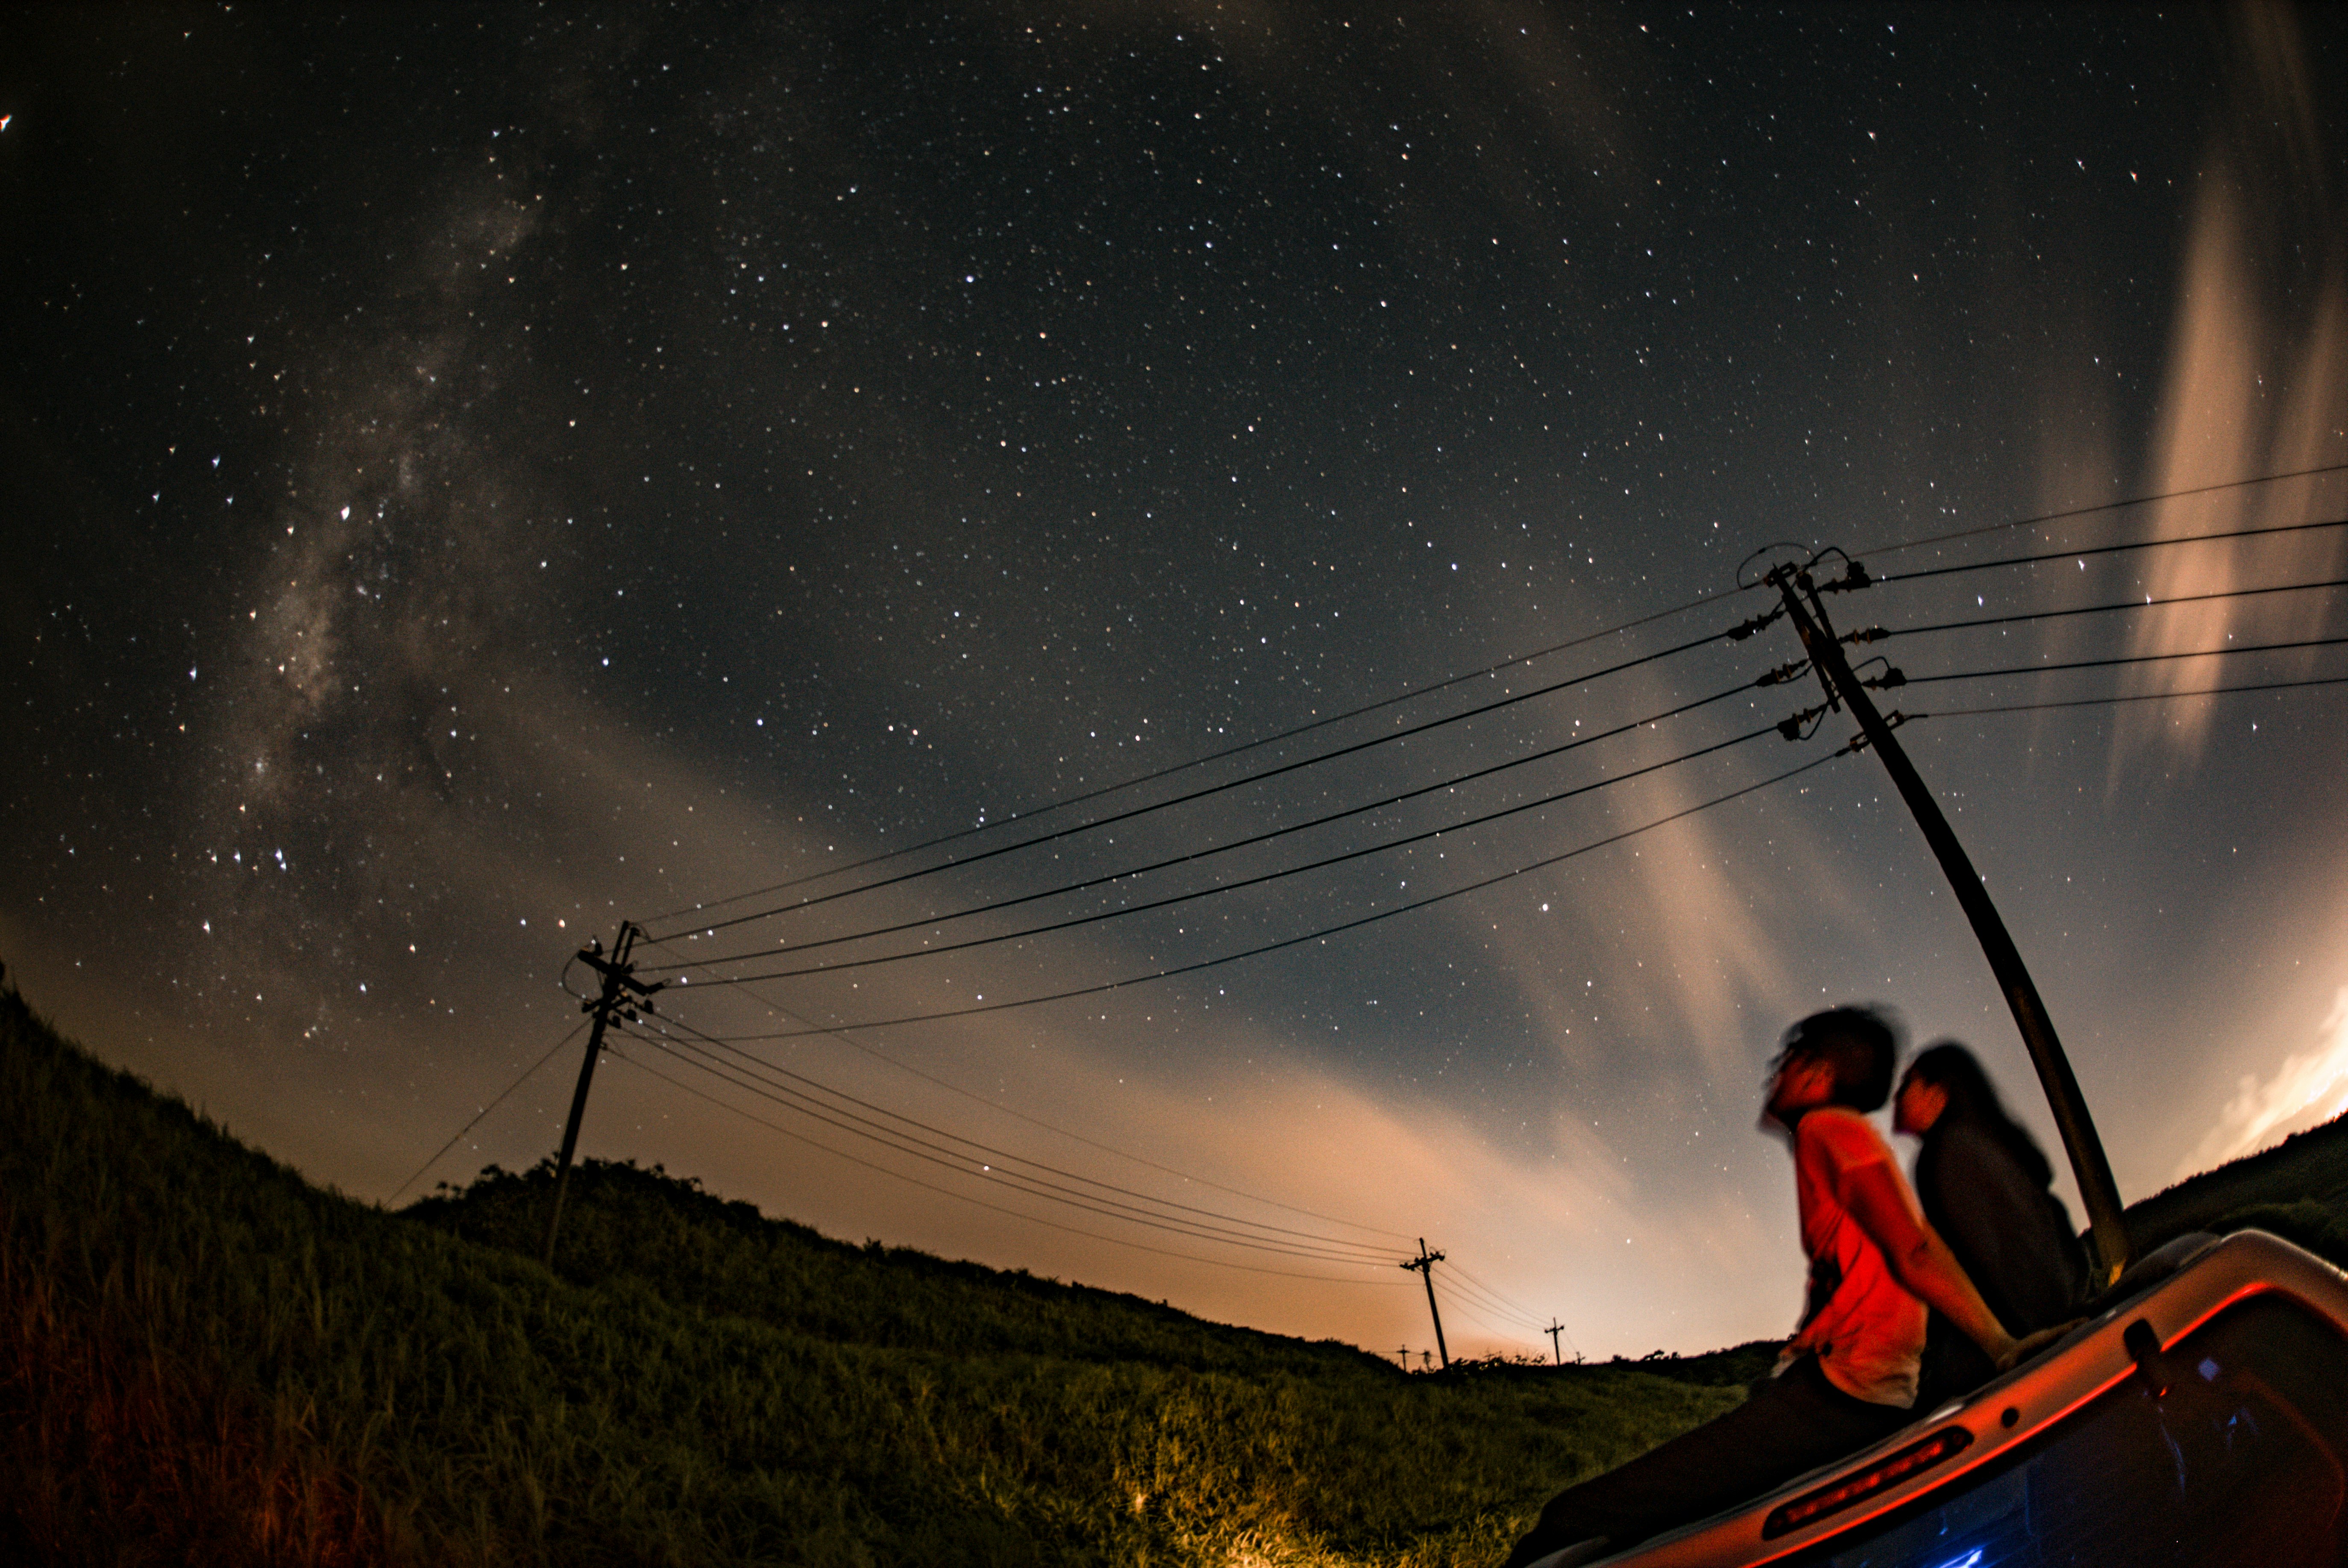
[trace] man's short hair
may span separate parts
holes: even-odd
[[[1776,1059],[1779,1065],[1799,1057],[1828,1060],[1835,1069],[1833,1102],[1867,1114],[1879,1109],[1889,1098],[1900,1049],[1899,1026],[1887,1009],[1849,1004],[1806,1016],[1787,1031]]]

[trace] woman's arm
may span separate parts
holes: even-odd
[[[2017,1345],[1986,1305],[1942,1240],[1914,1214],[1893,1166],[1877,1161],[1849,1173],[1843,1197],[1850,1214],[1881,1252],[1900,1284],[1945,1316],[1982,1348],[1993,1362],[2003,1364]]]

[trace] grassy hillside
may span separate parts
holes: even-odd
[[[495,1174],[466,1193],[396,1215],[327,1192],[62,1041],[9,995],[0,996],[0,1555],[55,1563],[1440,1563],[1489,1562],[1560,1482],[1625,1458],[1738,1398],[1719,1364],[1674,1380],[1636,1365],[1416,1378],[1352,1350],[1205,1325],[1148,1302],[823,1239],[628,1167],[596,1167],[567,1226],[564,1274],[536,1264],[529,1178]],[[942,1346],[923,1314],[949,1308],[972,1327]]]
[[[2127,1208],[2125,1218],[2132,1244],[2140,1253],[2189,1231],[2258,1227],[2281,1234],[2348,1268],[2348,1117],[2292,1136],[2278,1146],[2192,1177]]]
[[[577,1176],[558,1271],[536,1264],[547,1176],[499,1172],[395,1214],[322,1191],[134,1079],[100,1067],[0,992],[0,1561],[68,1563],[1260,1563],[1432,1565],[1491,1562],[1554,1489],[1726,1408],[1766,1362],[1767,1346],[1589,1367],[1486,1367],[1447,1377],[1411,1377],[1360,1351],[1213,1325],[1138,1298],[824,1237],[653,1171],[591,1162]],[[2177,1229],[2262,1222],[2347,1262],[2348,1133],[2335,1126],[2137,1206],[2130,1222],[2147,1243]]]
[[[834,1343],[983,1356],[1020,1354],[1253,1375],[1275,1369],[1305,1376],[1383,1375],[1392,1368],[1348,1345],[1311,1342],[1212,1324],[1146,1299],[872,1243],[858,1247],[702,1191],[694,1180],[591,1159],[573,1170],[555,1272],[574,1284],[636,1280],[671,1303],[708,1313],[752,1319]],[[469,1188],[412,1203],[404,1214],[464,1239],[539,1257],[552,1190],[551,1162],[523,1174],[489,1168]]]

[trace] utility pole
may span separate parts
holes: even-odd
[[[1407,1346],[1398,1347],[1397,1354],[1399,1362],[1402,1369],[1407,1372],[1408,1368],[1408,1359],[1410,1353]]]
[[[594,1016],[561,1148],[554,1197],[543,1249],[543,1263],[551,1268],[570,1174],[590,1085],[608,1023],[616,1009],[627,1022],[636,1020],[631,994],[645,998],[644,1006],[650,1011],[650,996],[666,983],[646,985],[634,979],[628,958],[640,928],[623,921],[610,958],[603,957],[599,938],[579,952],[578,959],[600,972],[603,979],[598,998],[582,1003],[582,1009]]]
[[[1420,1273],[1426,1288],[1436,1336],[1444,1368],[1448,1370],[1449,1363],[1435,1295],[1432,1288],[1431,1271],[1434,1263],[1444,1261],[1445,1255],[1442,1252],[1428,1253],[1424,1239],[1419,1238],[1419,1257],[1404,1262],[1398,1266]]]
[[[1562,1326],[1557,1322],[1553,1315],[1552,1324],[1544,1330],[1552,1339],[1553,1354],[1559,1366],[1562,1366],[1561,1352],[1559,1342],[1559,1337],[1562,1331]]]
[[[1865,742],[1875,748],[1942,867],[1976,934],[2031,1056],[2075,1174],[2089,1222],[2102,1284],[2108,1285],[2127,1265],[2130,1250],[2116,1188],[2103,1146],[2055,1030],[2016,946],[1953,830],[1847,661],[1807,570],[1787,564],[1772,569],[1766,580],[1782,593],[1784,605],[1825,688],[1829,708],[1847,704],[1860,725]],[[1828,590],[1867,586],[1865,572],[1852,562],[1843,580],[1827,585]],[[1888,671],[1882,685],[1905,684],[1896,671]]]

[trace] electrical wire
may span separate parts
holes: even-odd
[[[1148,1253],[1251,1274],[1344,1284],[1397,1285],[1406,1283],[1375,1277],[1355,1278],[1271,1268],[1209,1257],[1163,1248],[1064,1223],[976,1198],[841,1150],[672,1078],[623,1052],[614,1052],[616,1059],[683,1092],[779,1134],[856,1165],[934,1192],[1038,1225]]]
[[[1112,1220],[1190,1239],[1301,1260],[1350,1266],[1382,1266],[1391,1258],[1385,1251],[1365,1255],[1312,1247],[1281,1244],[1202,1222],[1176,1220],[1110,1200],[1097,1200],[1020,1173],[998,1169],[845,1112],[830,1115],[809,1097],[761,1081],[730,1064],[718,1061],[692,1041],[668,1036],[654,1041],[671,1058],[798,1115],[911,1158],[1030,1197]]]
[[[1389,697],[1019,812],[841,865],[710,901],[701,901],[646,917],[646,925],[722,907],[943,846],[984,832],[1109,795],[1318,730],[1673,616],[1728,596],[1713,593],[1415,688]],[[2346,462],[2135,497],[1873,547],[1860,553],[1882,555],[1962,539],[2166,500],[2348,470]]]
[[[2348,685],[2348,675],[2248,685],[2199,688],[2186,691],[2145,693],[1951,709],[1938,709],[1908,715],[1910,719],[1993,715],[2064,708],[2115,705],[2132,702],[2176,700],[2188,697],[2302,689],[2330,686]]]
[[[575,1037],[586,1023],[583,1019],[577,1023],[542,1056],[527,1068],[478,1112],[384,1201],[386,1207],[400,1197],[458,1141]]]
[[[800,943],[790,949],[793,954],[911,930],[935,927],[947,922],[1044,900],[1148,874],[1281,838],[1479,780],[1508,769],[1534,763],[1685,714],[1755,687],[1755,682],[1745,682],[1708,696],[1530,754],[1299,823],[1291,824],[1226,843],[1189,851],[1150,863],[946,913],[849,934]],[[1211,892],[1224,891],[1335,862],[1328,861],[1236,883],[1224,884],[1174,898],[943,947],[930,947],[897,954],[771,973],[756,978],[782,978],[939,953],[1028,935],[1159,907]],[[699,961],[712,965],[776,956],[776,949],[763,948]],[[648,973],[684,965],[648,965]],[[1455,831],[1471,822],[1434,830]],[[1381,847],[1395,847],[1416,840],[1401,840]],[[1535,806],[1565,798],[1555,795]]]
[[[1365,1255],[1360,1261],[1384,1261],[1392,1249],[1254,1220],[1156,1196],[1031,1159],[890,1109],[763,1058],[672,1015],[657,1015],[658,1023],[672,1026],[750,1065],[736,1070],[747,1071],[793,1100],[809,1099],[804,1092],[774,1083],[771,1074],[888,1119],[953,1142],[988,1157],[983,1163],[1025,1166],[1123,1198],[1265,1233],[1284,1240],[1282,1246],[1303,1241],[1325,1248],[1345,1249]],[[975,1160],[833,1106],[820,1106],[822,1109],[841,1115],[887,1138],[905,1140],[944,1157],[948,1162]],[[1092,1198],[1014,1170],[1005,1170],[1002,1174],[1017,1181],[1035,1181],[1055,1192]],[[1098,1198],[1098,1202],[1139,1214],[1145,1212],[1113,1198]],[[1148,1219],[1166,1218],[1149,1213]]]
[[[1548,806],[1622,783],[1776,732],[1777,725],[1772,724],[1704,748],[1568,789],[1416,833],[1231,882],[1223,882],[1149,902],[1086,914],[1024,930],[901,953],[741,976],[743,980],[770,980],[832,973],[907,959],[942,955],[972,948],[1065,930],[1250,888],[1439,838]],[[1742,686],[1718,696],[1733,696]]]
[[[1716,642],[1731,634],[1725,631],[1672,647],[1446,716],[1175,797],[963,857],[778,906],[715,922],[697,922],[668,934],[673,939],[687,939],[785,913],[794,913],[840,899],[899,884],[946,870],[965,868],[999,856],[1045,844],[1273,779],[1549,695]]]
[[[681,1065],[694,1068],[779,1107],[899,1153],[1029,1196],[1111,1219],[1197,1240],[1301,1259],[1352,1266],[1380,1266],[1391,1260],[1388,1250],[1365,1248],[1365,1256],[1268,1242],[1196,1222],[1175,1220],[1107,1200],[1097,1200],[1014,1171],[999,1170],[843,1111],[839,1120],[808,1096],[757,1079],[729,1064],[716,1061],[705,1048],[673,1036],[652,1040]]]
[[[1861,555],[1879,556],[2020,528],[2043,525],[2112,511],[2303,478],[2348,471],[2348,461],[2146,495],[2070,509],[1889,544],[1877,545],[1860,552]]]
[[[1333,936],[1489,887],[1640,835],[1791,779],[1846,754],[1839,750],[1641,825],[1444,892],[1303,934],[1220,956],[1045,995],[896,1017],[799,1029],[727,1037],[737,1042],[807,1037],[846,1028],[883,1028],[994,1013],[1097,995],[1201,971]]]
[[[717,1078],[734,1087],[834,1129],[880,1145],[884,1148],[1019,1193],[1114,1220],[1189,1238],[1305,1260],[1356,1266],[1376,1266],[1387,1261],[1384,1256],[1360,1257],[1272,1244],[1220,1232],[1218,1228],[1149,1217],[1120,1204],[1090,1202],[1040,1182],[1026,1184],[1014,1173],[996,1171],[945,1154],[914,1139],[901,1142],[850,1124],[863,1119],[835,1119],[787,1091],[776,1092],[695,1049],[691,1042],[670,1037],[659,1043],[672,1059]]]
[[[2220,648],[2133,655],[2042,665],[2028,665],[1993,669],[1906,676],[1903,684],[1912,686],[1956,680],[1995,678],[2007,676],[2038,674],[2199,658],[2342,645],[2348,643],[2348,635],[2260,645],[2240,645]]]
[[[1507,1305],[1487,1287],[1471,1284],[1469,1277],[1454,1264],[1448,1284],[1457,1299],[1472,1302],[1479,1305],[1486,1313],[1515,1326],[1527,1329],[1539,1329],[1538,1322],[1529,1315]]]
[[[2037,620],[2249,597],[2282,593],[2314,591],[2348,586],[2348,578],[2334,579],[2142,600],[2116,601],[2105,603],[1886,629],[1881,632],[1884,636],[1907,635],[1997,626]]]
[[[812,1030],[887,1066],[1015,1119],[1144,1168],[1266,1206],[1396,1240],[1410,1239],[1404,1233],[1274,1200],[1155,1161],[1059,1126],[913,1067],[836,1028],[816,1028]],[[805,1024],[806,1018],[743,983],[736,988],[775,1013]]]
[[[1472,1274],[1456,1261],[1449,1261],[1450,1270],[1487,1294],[1496,1302],[1515,1315],[1523,1317],[1528,1323],[1537,1321],[1535,1315]]]
[[[1455,1294],[1451,1304],[1455,1313],[1495,1338],[1518,1345],[1521,1349],[1526,1346],[1519,1331],[1512,1327],[1495,1324],[1477,1309],[1477,1304]]]
[[[2295,523],[2246,528],[2082,548],[2054,551],[1886,575],[1872,580],[1878,583],[1908,583],[1963,573],[2061,560],[2071,560],[2198,542],[2287,534],[2348,526],[2348,517]]]
[[[1195,768],[1267,747],[1543,658],[1666,619],[1727,597],[1718,593],[1702,594],[1682,603],[1408,690],[1397,695],[1108,785],[938,837],[835,867],[706,903],[699,903],[647,917],[649,923],[747,900],[942,846],[985,831],[1125,790]],[[1650,657],[1660,657],[1715,640],[1709,637]]]

